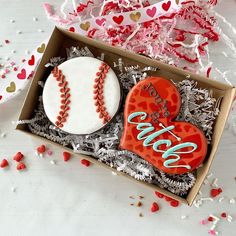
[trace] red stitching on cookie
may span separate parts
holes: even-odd
[[[61,102],[60,109],[60,110],[56,120],[55,124],[58,128],[62,128],[67,120],[68,114],[69,116],[68,112],[70,109],[70,104],[71,102],[69,98],[70,98],[71,94],[70,95],[70,90],[68,87],[68,83],[66,80],[64,75],[63,75],[61,70],[56,66],[51,72],[54,77],[58,83],[58,87],[59,85],[61,96],[60,94],[61,99],[60,104]]]
[[[104,89],[103,91],[104,85],[104,81],[108,72],[110,68],[107,64],[103,62],[99,68],[99,70],[96,74],[96,76],[97,76],[95,80],[94,89],[93,93],[94,93],[95,106],[97,107],[96,112],[99,113],[99,118],[102,119],[104,124],[108,122],[111,118],[107,111],[105,106],[104,103]]]

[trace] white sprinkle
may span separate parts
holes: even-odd
[[[215,178],[212,182],[211,186],[214,187],[218,187],[217,183],[218,179],[219,178]]]
[[[206,178],[208,179],[208,178],[212,177],[213,174],[211,173],[209,173]]]
[[[15,32],[18,34],[22,34],[22,31],[18,30]]]
[[[231,203],[229,204],[235,204],[235,199],[233,198],[231,198],[229,202]]]
[[[209,182],[206,178],[203,183],[205,185],[209,183]]]
[[[27,55],[31,54],[30,53],[30,52],[27,48],[25,51],[26,56]]]
[[[1,133],[1,138],[5,138],[6,137],[6,133]]]
[[[208,198],[204,197],[206,198],[201,198],[198,200],[205,201],[215,201],[213,199],[209,197]]]
[[[15,21],[16,20],[12,19],[11,18],[10,23],[15,23]]]
[[[183,220],[187,219],[187,216],[186,215],[182,215],[181,218]]]
[[[5,60],[8,61],[11,59],[9,57],[5,57]]]
[[[33,17],[33,21],[38,21],[38,18],[37,17]]]
[[[11,187],[11,191],[14,192],[16,192],[16,188],[15,187]]]
[[[0,47],[3,47],[2,43],[1,45],[0,43]]]
[[[118,174],[116,172],[112,171],[112,174],[116,176]]]
[[[11,52],[12,54],[16,53],[16,50],[12,50]]]
[[[190,75],[186,75],[186,78],[189,79],[192,77]]]
[[[39,154],[36,149],[35,154],[38,158],[39,156]]]
[[[202,192],[200,191],[197,193],[200,195],[202,195]]]
[[[40,158],[43,158],[44,156],[41,152],[39,155]]]
[[[52,165],[56,165],[56,161],[55,160],[51,160],[50,162]]]
[[[210,230],[214,230],[216,228],[216,224],[213,224],[210,229]]]
[[[38,33],[39,32],[41,33],[45,31],[41,29],[38,29]]]
[[[214,224],[216,220],[216,224],[220,219],[214,215],[210,214],[209,216],[213,218],[214,220],[215,218]]]
[[[222,202],[224,199],[224,197],[220,197],[222,198],[219,198],[218,202]]]

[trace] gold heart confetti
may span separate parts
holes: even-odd
[[[90,27],[90,23],[88,22],[84,22],[86,23],[81,23],[80,26],[80,28],[84,30],[84,31],[88,31],[89,27]]]
[[[141,15],[141,13],[139,12],[135,12],[137,13],[131,13],[130,15],[131,21],[132,19],[135,23],[136,22],[140,19]]]
[[[7,87],[6,90],[8,93],[12,93],[15,92],[16,88],[16,86],[14,82],[12,82],[11,81],[10,86]]]
[[[40,47],[37,48],[37,52],[39,53],[43,53],[45,49],[46,46],[44,42]]]

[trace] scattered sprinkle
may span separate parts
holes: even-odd
[[[6,133],[1,133],[1,138],[5,138],[6,137]]]
[[[5,159],[3,159],[0,164],[0,167],[3,168],[7,167],[9,164],[7,160]]]
[[[141,207],[143,205],[142,202],[139,201],[137,204],[137,207]]]
[[[56,161],[55,160],[51,160],[50,162],[52,165],[56,165]]]
[[[11,191],[14,192],[16,192],[16,187],[11,187]]]
[[[38,21],[38,18],[37,17],[33,17],[33,21],[36,21],[34,22]]]
[[[140,199],[143,199],[145,197],[143,196],[139,196]]]
[[[9,44],[11,42],[7,39],[3,41],[6,43],[4,44]]]
[[[13,160],[17,161],[15,162],[20,162],[24,157],[24,156],[21,152],[17,152],[13,158]]]
[[[27,167],[26,166],[23,162],[19,162],[17,165],[16,169],[19,171],[23,170]]]
[[[222,214],[221,212],[221,217],[224,218],[228,217],[227,216],[227,215],[224,211]]]
[[[181,218],[183,220],[187,219],[188,217],[186,215],[182,215]]]
[[[12,19],[11,18],[10,23],[15,23],[15,21],[16,20]]]
[[[44,31],[45,30],[39,29],[38,28],[38,32],[43,33]]]
[[[36,149],[39,154],[43,154],[46,150],[46,146],[44,145],[39,146],[37,149]]]
[[[139,217],[143,217],[143,214],[141,213],[139,213]]]
[[[205,220],[201,220],[200,223],[201,225],[205,225],[209,222],[208,221],[204,219]]]
[[[178,207],[179,205],[179,201],[175,200],[171,200],[173,201],[170,201],[170,205],[173,207]]]
[[[65,162],[69,161],[71,157],[71,154],[68,152],[64,151],[63,153],[63,157]]]
[[[155,192],[156,196],[160,198],[163,198],[164,196],[165,195],[156,191]]]
[[[212,189],[211,189],[210,193],[211,197],[215,198],[216,197],[221,193],[222,193],[223,190],[220,188],[216,188],[218,189],[214,188]]]
[[[47,153],[50,157],[53,153],[51,150],[48,150]]]
[[[15,32],[18,34],[22,34],[22,31],[18,30]]]
[[[159,209],[159,205],[155,202],[153,202],[150,210],[152,211],[150,212],[157,212]]]
[[[112,174],[116,176],[117,176],[117,173],[113,171],[112,170]]]
[[[235,204],[235,200],[236,199],[232,198],[229,200],[230,204]]]
[[[87,167],[90,166],[90,161],[86,160],[87,159],[82,159],[81,162],[81,164]]]
[[[132,196],[129,196],[130,199],[136,199]]]

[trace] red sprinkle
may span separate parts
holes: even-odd
[[[3,79],[7,77],[3,74],[4,75],[1,75],[2,80]]]
[[[17,152],[15,156],[14,155],[13,160],[18,161],[16,162],[20,162],[24,157],[24,156],[21,152]]]
[[[26,165],[24,163],[20,162],[18,163],[16,168],[18,169],[16,170],[20,170],[18,171],[25,169],[26,167]]]
[[[156,196],[160,198],[163,198],[164,196],[165,195],[156,191],[155,192]]]
[[[10,41],[6,39],[5,42],[7,44],[11,43],[10,42]]]
[[[87,167],[90,166],[90,161],[86,160],[87,159],[82,159],[81,162],[81,164]]]
[[[164,195],[165,200],[169,202],[170,201],[175,200],[172,198]]]
[[[227,216],[227,215],[224,211],[222,214],[221,212],[221,217],[224,218],[228,217]]]
[[[0,165],[1,168],[4,168],[8,166],[9,164],[7,160],[5,159],[3,159]]]
[[[159,205],[155,202],[153,202],[150,210],[152,211],[150,212],[157,212],[159,209]]]
[[[211,197],[215,198],[216,197],[223,191],[221,188],[217,188],[219,189],[211,189],[210,193]]]
[[[42,145],[38,147],[37,150],[38,153],[43,154],[46,150],[46,149],[45,145]]]
[[[179,205],[179,201],[175,200],[172,200],[170,203],[171,206],[174,207],[178,207]]]
[[[213,222],[214,221],[213,217],[209,216],[211,217],[208,217],[208,221]]]
[[[72,155],[68,152],[64,151],[63,154],[64,161],[67,162],[69,159],[70,161],[71,156]]]

